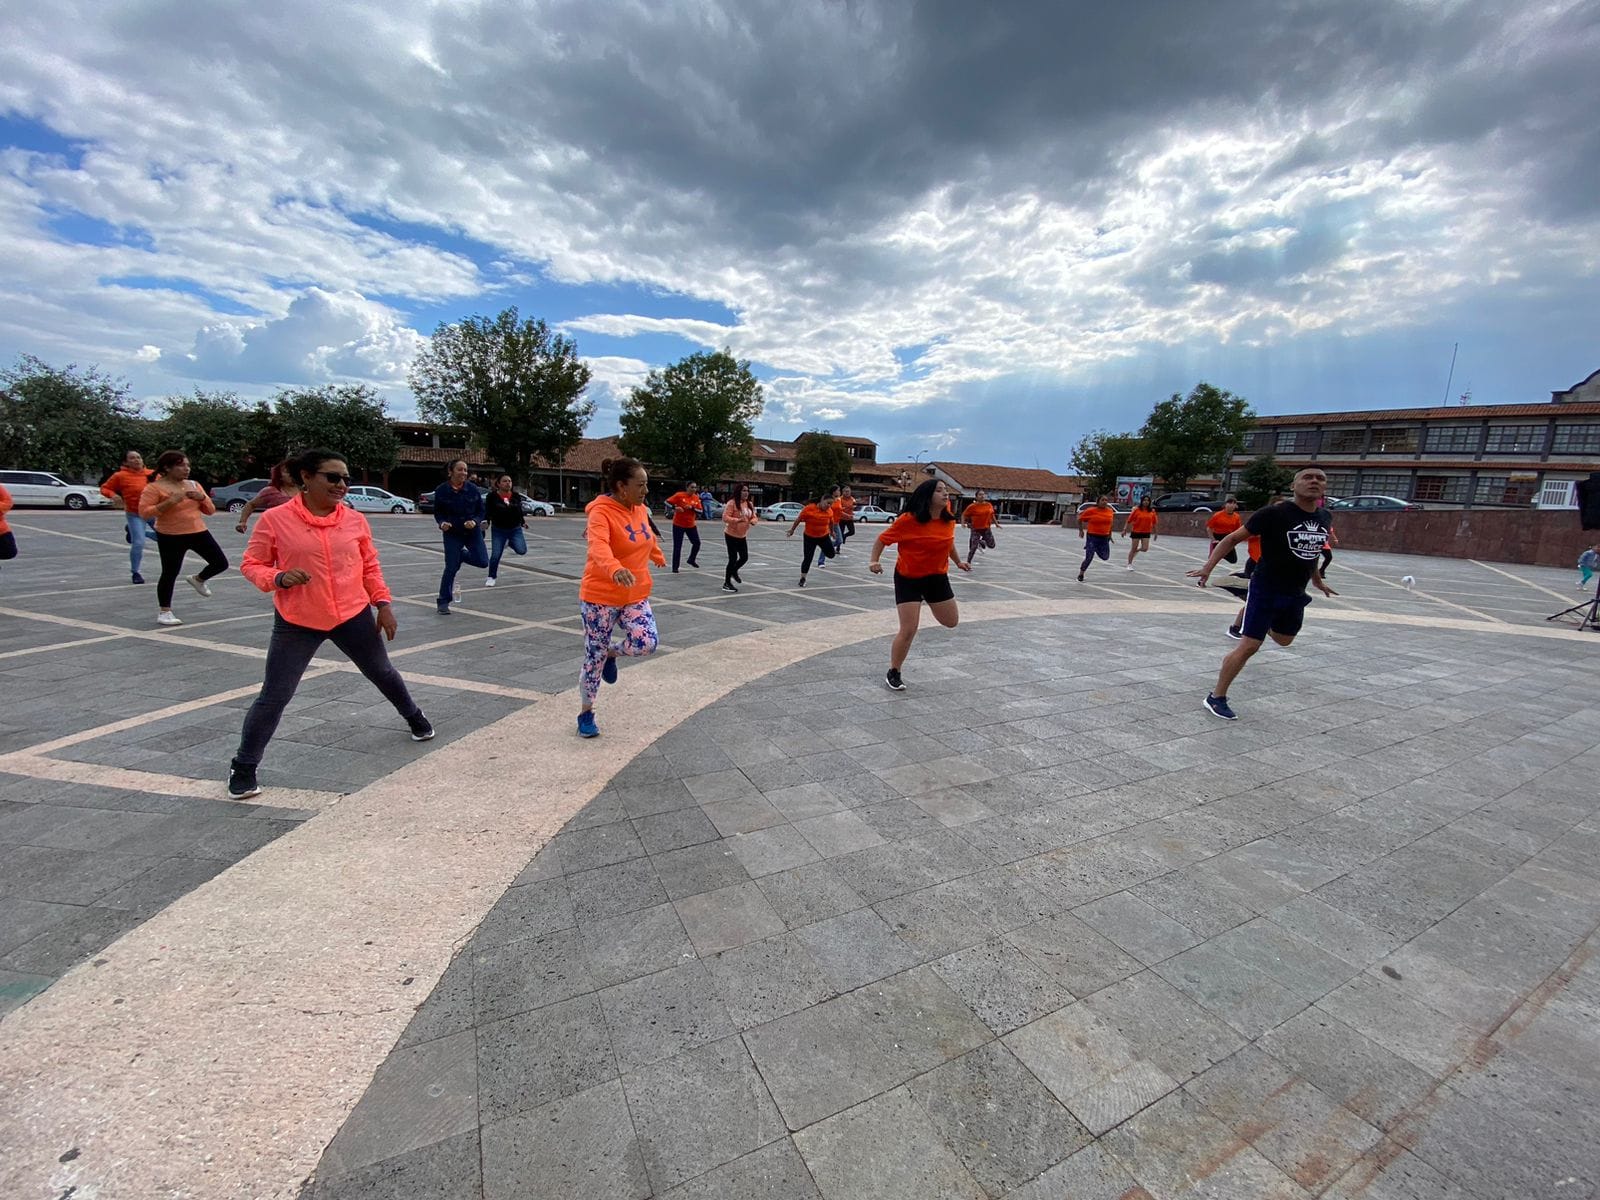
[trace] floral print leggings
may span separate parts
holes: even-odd
[[[624,607],[607,606],[586,601],[581,602],[581,613],[585,634],[585,655],[580,678],[583,707],[587,709],[591,706],[601,684],[602,672],[609,651],[628,657],[648,656],[658,647],[658,633],[649,600],[645,599]],[[623,640],[617,644],[612,643],[613,630],[620,630]]]

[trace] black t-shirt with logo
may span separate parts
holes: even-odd
[[[1256,511],[1246,522],[1247,532],[1261,539],[1261,555],[1253,578],[1264,586],[1283,592],[1304,593],[1327,541],[1331,520],[1325,508],[1307,512],[1291,500]]]

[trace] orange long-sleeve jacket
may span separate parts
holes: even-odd
[[[265,512],[256,524],[239,567],[242,574],[261,590],[272,593],[277,611],[290,623],[318,630],[331,630],[372,605],[391,601],[366,517],[341,503],[329,516],[314,515],[298,496]],[[305,570],[311,577],[310,582],[290,588],[279,588],[276,583],[278,573],[294,569]]]
[[[609,495],[602,495],[588,505],[586,535],[588,555],[579,590],[580,600],[612,607],[625,607],[650,596],[652,582],[648,564],[666,565],[665,557],[651,530],[648,507],[641,505],[630,508]],[[626,569],[634,575],[634,584],[628,587],[617,584],[611,576],[619,569]]]

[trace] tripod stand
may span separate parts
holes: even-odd
[[[1576,613],[1583,613],[1578,628],[1579,632],[1588,629],[1600,632],[1600,581],[1597,581],[1595,597],[1549,616],[1545,620],[1552,621]]]

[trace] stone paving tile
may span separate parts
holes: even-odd
[[[785,1135],[786,1129],[740,1038],[729,1037],[685,1052],[624,1077],[623,1082],[636,1135],[652,1185],[660,1192],[731,1162]]]
[[[795,1135],[795,1142],[823,1197],[830,1199],[868,1195],[883,1200],[923,1200],[935,1196],[952,1200],[986,1200],[986,1194],[942,1139],[930,1117],[900,1088],[828,1119]]]
[[[695,952],[677,909],[669,902],[633,912],[581,924],[579,930],[584,961],[590,975],[598,986],[607,986],[681,964],[695,957]]]
[[[498,1200],[543,1200],[548,1197],[589,1195],[615,1197],[619,1200],[643,1200],[651,1194],[650,1180],[635,1136],[621,1081],[613,1081],[556,1101],[525,1114],[486,1125],[481,1130],[483,1195]]]
[[[820,1195],[802,1158],[791,1140],[786,1137],[746,1155],[662,1195],[664,1200],[818,1200]]]

